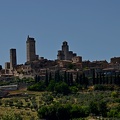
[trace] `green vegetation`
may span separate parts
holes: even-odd
[[[84,119],[95,116],[101,116],[104,118],[120,118],[120,92],[118,91],[94,91],[94,90],[90,92],[85,91],[81,92],[72,93],[68,95],[65,95],[61,93],[51,92],[41,92],[25,91],[21,91],[21,96],[16,96],[9,98],[4,98],[0,100],[0,116],[2,117],[11,114],[11,113],[8,113],[6,114],[7,111],[12,111],[12,116],[14,117],[17,113],[24,120],[30,120],[30,118],[35,118],[32,120],[37,120],[38,118],[39,117],[40,119],[57,120],[77,119],[79,118]]]
[[[46,70],[46,76],[45,80],[41,80],[39,76],[35,76],[35,79],[27,79],[25,78],[21,80],[19,79],[14,79],[14,82],[15,81],[19,84],[23,83],[27,86],[27,90],[23,89],[25,90],[20,91],[20,90],[16,91],[16,94],[21,94],[19,95],[14,96],[14,91],[9,94],[12,95],[8,98],[4,98],[0,100],[0,114],[1,118],[0,119],[6,120],[5,118],[12,120],[16,119],[21,120],[35,120],[39,119],[54,120],[68,120],[87,119],[89,120],[89,117],[97,119],[97,117],[101,118],[100,117],[108,119],[108,118],[113,119],[115,118],[118,119],[120,118],[120,95],[119,76],[106,76],[102,74],[95,76],[94,71],[93,72],[93,76],[89,78],[85,76],[85,73],[80,73],[82,74],[77,73],[76,77],[74,80],[72,73],[69,73],[65,72],[61,74],[60,71],[56,71],[54,77],[49,73]],[[10,111],[12,110],[12,113],[5,113],[2,111]],[[17,114],[19,114],[19,118],[15,118]]]

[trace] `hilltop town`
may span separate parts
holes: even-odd
[[[110,59],[110,64],[106,60],[94,61],[83,61],[81,56],[78,55],[72,51],[69,50],[69,46],[66,40],[62,43],[61,50],[58,50],[57,59],[55,60],[49,60],[36,54],[36,43],[35,39],[28,36],[26,42],[26,62],[23,64],[17,64],[17,56],[15,48],[10,49],[10,62],[5,62],[5,70],[1,66],[0,75],[0,109],[2,110],[0,114],[0,119],[6,118],[6,111],[13,111],[12,113],[8,113],[7,120],[10,116],[14,120],[38,120],[38,118],[48,120],[70,120],[74,119],[76,120],[81,118],[91,120],[104,119],[117,117],[115,118],[120,119],[120,57],[115,57]]]
[[[0,79],[10,78],[14,76],[14,77],[18,77],[21,79],[25,77],[25,78],[29,78],[30,77],[34,78],[36,75],[41,76],[42,79],[46,79],[45,78],[46,69],[49,72],[54,73],[58,70],[62,72],[66,71],[67,72],[72,73],[74,76],[75,77],[77,72],[84,72],[87,77],[90,76],[88,77],[92,76],[92,72],[94,68],[95,72],[95,73],[102,72],[109,74],[115,72],[119,72],[120,70],[120,57],[118,57],[110,58],[110,62],[109,64],[106,60],[92,61],[87,60],[85,61],[82,60],[82,56],[77,55],[77,54],[72,51],[69,51],[69,46],[67,42],[68,41],[65,41],[62,43],[61,50],[58,50],[57,59],[55,60],[50,60],[46,59],[43,57],[39,57],[39,55],[36,55],[36,42],[34,38],[28,36],[26,42],[26,62],[23,64],[17,64],[17,60],[16,49],[14,48],[10,49],[10,62],[6,62],[5,64],[5,68],[3,70],[1,65],[0,74]]]

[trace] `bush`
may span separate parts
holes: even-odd
[[[75,86],[71,86],[70,89],[71,93],[75,93],[78,92],[78,88]]]
[[[46,87],[44,82],[40,82],[38,83],[37,83],[28,87],[27,89],[31,91],[43,91],[47,88]]]
[[[55,82],[54,80],[51,80],[47,88],[48,91],[54,92],[54,88],[56,83]]]
[[[89,108],[85,106],[84,107],[76,105],[66,104],[62,105],[58,103],[55,103],[55,104],[47,106],[41,106],[39,110],[38,111],[38,115],[40,119],[53,120],[68,120],[76,118],[78,119],[79,118],[83,118],[88,116],[89,114]]]
[[[60,83],[56,83],[55,86],[55,91],[56,93],[60,93],[66,95],[68,95],[70,92],[69,86],[64,82],[58,82]]]
[[[111,97],[116,98],[118,97],[118,92],[117,91],[113,91],[112,93],[111,91]]]
[[[8,113],[4,115],[5,116],[0,117],[1,120],[23,120],[21,116],[21,115],[13,113]]]
[[[119,118],[120,118],[120,111],[119,111],[116,109],[111,109],[107,114],[108,117]]]
[[[103,91],[105,90],[105,86],[103,85],[97,84],[99,85],[95,85],[94,88],[94,90],[98,90]]]

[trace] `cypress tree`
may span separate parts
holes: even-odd
[[[99,84],[99,74],[97,72],[96,83],[97,84]]]
[[[49,76],[49,83],[52,79],[52,75],[50,71]]]
[[[99,84],[102,84],[102,76],[100,72],[100,75]]]
[[[93,85],[95,85],[96,84],[95,79],[95,70],[93,68],[92,73]]]
[[[83,80],[82,73],[79,78],[80,85],[83,85]]]
[[[113,78],[111,73],[110,78],[110,84],[112,84],[112,80]]]
[[[109,84],[108,74],[106,77],[106,84]]]
[[[76,77],[75,81],[78,85],[79,83],[79,76],[78,71]]]
[[[83,84],[85,84],[85,74],[84,72],[82,76],[83,78]]]
[[[37,81],[40,82],[40,76],[38,75],[37,77]]]
[[[105,84],[105,77],[104,72],[102,76],[103,80],[102,78],[102,83]]]
[[[35,78],[35,83],[39,82],[38,81],[37,76],[36,74],[35,76],[34,80]]]
[[[68,71],[67,76],[67,84],[70,85],[70,75]]]
[[[67,74],[65,70],[64,75],[64,82],[67,83]]]
[[[48,86],[49,82],[48,81],[48,71],[46,69],[45,81],[46,86]]]
[[[71,72],[70,77],[70,85],[73,85],[73,74]]]
[[[60,81],[60,74],[58,69],[55,73],[55,81],[58,82]]]
[[[115,73],[114,84],[116,84],[117,76],[116,75],[116,71]]]

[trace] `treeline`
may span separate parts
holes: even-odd
[[[107,118],[111,118],[116,117],[114,118],[119,119],[120,117],[120,110],[119,106],[113,109],[108,109],[107,106],[107,102],[103,101],[91,101],[88,106],[83,106],[75,104],[63,104],[55,103],[51,105],[45,105],[40,107],[38,111],[38,114],[39,118],[49,120],[67,120],[78,119],[82,118],[83,119],[89,116],[101,116]]]
[[[113,73],[109,74],[105,74],[102,72],[95,74],[95,72],[93,69],[93,74],[92,78],[93,82],[93,85],[98,84],[111,84],[120,85],[120,73],[116,73],[112,74]]]
[[[40,76],[35,75],[35,84],[32,85],[28,87],[28,90],[39,91],[45,91],[45,90],[60,93],[67,94],[71,92],[76,92],[81,89],[86,89],[89,87],[87,86],[95,85],[93,86],[98,85],[120,85],[120,78],[119,74],[116,74],[116,72],[113,76],[112,74],[110,75],[106,75],[103,73],[97,73],[96,75],[94,69],[93,72],[92,77],[86,77],[85,73],[83,72],[82,74],[78,73],[76,74],[76,78],[74,78],[73,73],[70,73],[65,71],[64,73],[60,73],[60,71],[56,71],[53,75],[51,72],[46,71],[45,80],[43,81]]]

